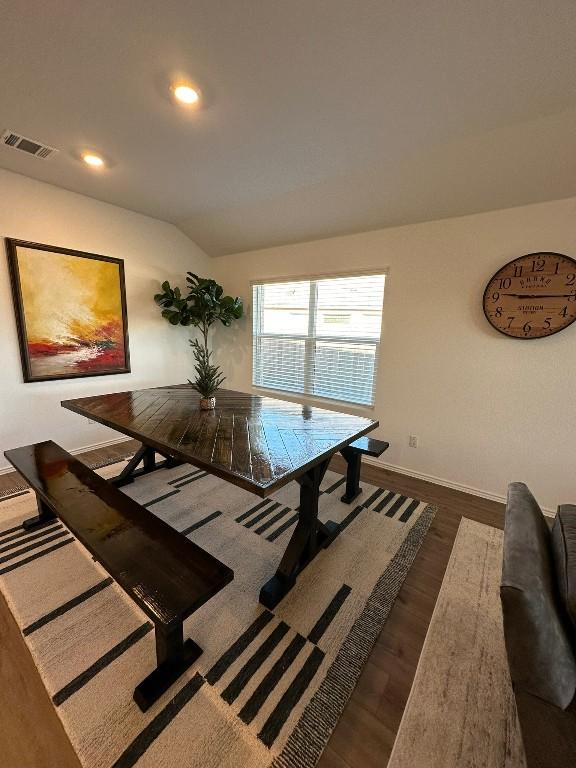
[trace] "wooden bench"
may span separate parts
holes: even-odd
[[[351,443],[340,451],[347,463],[346,488],[345,492],[341,499],[344,503],[350,504],[353,500],[359,496],[362,491],[360,484],[361,460],[363,455],[378,457],[389,447],[390,443],[364,436]]]
[[[80,462],[52,441],[6,451],[5,456],[36,492],[39,516],[24,521],[23,526],[27,531],[48,524],[57,516],[155,624],[157,668],[135,688],[134,699],[142,711],[146,711],[201,654],[203,650],[191,639],[183,640],[183,621],[233,579],[233,571]]]

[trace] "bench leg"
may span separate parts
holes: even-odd
[[[192,640],[183,641],[183,627],[181,623],[169,630],[160,625],[156,625],[155,630],[157,665],[156,669],[137,686],[133,696],[134,700],[143,712],[147,711],[193,663],[202,653],[202,649]]]
[[[341,454],[347,462],[346,489],[344,494],[341,498],[342,502],[349,504],[362,493],[362,489],[360,485],[361,455],[358,451],[351,448],[346,447],[341,450]]]
[[[52,523],[57,517],[51,508],[37,495],[36,496],[39,515],[25,520],[22,523],[23,530],[30,531]]]

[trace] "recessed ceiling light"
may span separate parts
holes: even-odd
[[[175,99],[182,104],[189,105],[197,103],[200,97],[199,92],[191,85],[187,83],[177,83],[172,85],[171,89]]]
[[[94,168],[102,168],[105,164],[104,159],[100,156],[92,152],[83,152],[81,156],[83,161],[88,165]]]

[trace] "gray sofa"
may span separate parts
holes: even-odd
[[[526,753],[528,768],[566,768],[576,765],[576,506],[560,505],[552,529],[525,483],[513,483],[509,486],[505,521],[503,569],[501,591],[506,648]]]

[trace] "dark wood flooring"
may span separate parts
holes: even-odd
[[[364,465],[362,475],[366,481],[439,505],[439,511],[401,590],[385,626],[364,668],[362,675],[319,763],[320,768],[383,768],[388,760],[412,683],[420,653],[460,520],[464,516],[499,528],[503,527],[504,505],[369,465]],[[3,768],[81,768],[55,712],[19,630],[4,600],[0,594],[0,755]],[[87,462],[98,463],[124,455],[132,444],[126,442],[80,456]],[[11,475],[0,476],[0,493],[14,481]],[[344,471],[344,461],[338,458],[333,461],[334,470]]]

